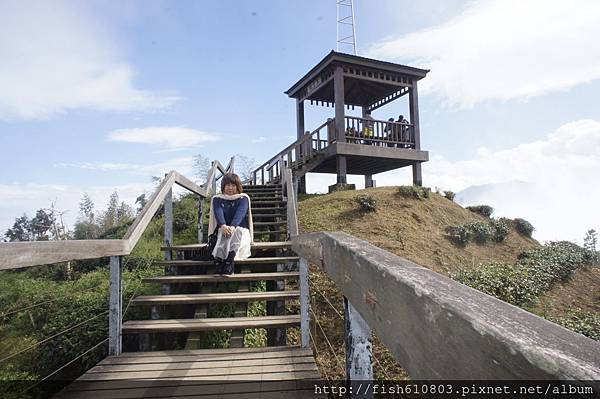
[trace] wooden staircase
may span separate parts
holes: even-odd
[[[289,314],[285,306],[287,301],[298,300],[300,295],[297,282],[299,275],[297,265],[299,258],[291,252],[291,245],[287,238],[287,203],[282,194],[281,184],[245,186],[244,191],[251,199],[254,227],[254,242],[251,248],[252,257],[235,262],[236,267],[235,274],[230,276],[217,275],[212,260],[198,260],[197,254],[206,250],[206,244],[172,246],[161,248],[171,253],[171,259],[155,263],[165,266],[166,276],[145,278],[144,283],[162,285],[162,294],[135,297],[130,306],[152,306],[152,320],[129,320],[122,325],[123,334],[153,334],[140,338],[140,350],[164,350],[183,349],[176,346],[185,342],[185,349],[199,349],[205,346],[203,333],[209,331],[232,331],[228,347],[244,347],[244,334],[246,329],[267,329],[267,346],[287,345],[287,328],[300,326],[299,314]],[[235,303],[235,311],[228,317],[210,317],[209,307],[214,304]],[[266,301],[267,315],[248,317],[248,303],[256,301]],[[264,282],[265,291],[251,291],[249,285]],[[174,333],[187,333],[187,337],[175,337]],[[163,334],[160,338],[155,334]]]

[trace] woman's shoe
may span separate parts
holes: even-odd
[[[223,259],[219,258],[215,258],[214,262],[216,267],[216,274],[223,275],[224,273],[224,269],[225,263]]]
[[[230,275],[234,274],[234,259],[236,254],[235,251],[230,251],[228,254],[227,258],[224,262],[224,274]]]

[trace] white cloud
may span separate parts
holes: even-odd
[[[469,107],[486,100],[505,100],[531,97],[562,90],[600,78],[600,47],[597,42],[600,35],[600,2],[593,0],[576,0],[572,1],[554,0],[488,0],[469,2],[462,12],[443,24],[395,38],[385,39],[373,45],[368,51],[369,56],[427,68],[432,70],[421,84],[423,91],[435,93],[453,107]]]
[[[111,111],[147,111],[167,108],[180,99],[176,96],[137,88],[133,85],[134,69],[125,59],[107,27],[103,25],[92,10],[88,10],[89,3],[84,2],[7,0],[0,4],[0,25],[2,29],[0,42],[0,119],[37,119],[46,118],[74,109],[87,109]]]
[[[109,141],[114,141],[134,143],[153,144],[162,146],[165,150],[175,150],[198,147],[206,143],[214,142],[221,139],[218,135],[183,127],[146,127],[144,128],[118,129],[109,133],[108,138]]]
[[[471,205],[475,202],[483,202],[494,207],[496,216],[522,217],[530,221],[538,229],[534,236],[541,240],[551,240],[564,239],[580,241],[588,228],[600,229],[600,187],[598,180],[600,173],[600,122],[592,120],[582,120],[563,125],[543,140],[522,144],[514,148],[496,152],[481,148],[476,159],[451,162],[441,156],[433,156],[431,161],[423,164],[423,177],[425,186],[436,187],[457,192],[473,186],[487,186],[465,192],[464,204]],[[379,185],[398,185],[400,181],[408,181],[408,167],[404,170],[388,172],[376,176]]]
[[[74,168],[88,170],[93,170],[107,172],[123,171],[132,175],[149,176],[161,176],[173,170],[191,178],[194,173],[193,167],[194,161],[194,157],[179,157],[156,163],[148,164],[107,163],[98,162],[94,163],[90,162],[82,162],[60,163],[55,164],[54,167],[61,168]]]
[[[253,144],[254,143],[261,143],[266,141],[267,140],[266,137],[262,136],[255,138],[251,140]]]

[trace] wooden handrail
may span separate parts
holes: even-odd
[[[208,172],[206,184],[200,186],[175,171],[169,172],[162,181],[149,200],[127,231],[123,239],[97,240],[77,240],[0,243],[0,270],[10,269],[57,263],[67,261],[129,255],[135,247],[147,227],[172,188],[176,184],[204,198],[213,195],[213,183],[231,170],[234,164],[234,157],[232,157],[226,169],[219,161],[214,161],[212,167]],[[216,178],[217,171],[222,175]]]
[[[493,297],[473,289],[350,235],[340,232],[318,232],[292,237],[292,249],[302,258],[320,267],[336,285],[350,304],[347,311],[357,310],[367,327],[371,328],[413,379],[426,380],[539,380],[543,379],[564,380],[600,380],[600,346],[597,342]],[[353,349],[364,351],[366,347]],[[346,325],[353,322],[347,319]]]

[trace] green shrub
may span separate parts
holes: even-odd
[[[400,196],[407,198],[411,198],[420,200],[425,199],[430,197],[431,189],[427,187],[415,186],[401,186],[397,189]]]
[[[586,336],[597,341],[600,341],[600,314],[596,312],[586,312],[580,309],[569,312],[566,316],[556,317],[552,316],[548,317],[549,320],[568,329]]]
[[[493,296],[504,301],[515,305],[519,305],[533,301],[536,297],[535,293],[531,290],[528,282],[530,280],[528,270],[503,263],[491,263],[486,265],[481,265],[477,268],[473,269],[462,268],[456,273],[451,275],[452,278],[464,284]]]
[[[494,210],[491,206],[485,205],[477,205],[475,206],[469,206],[465,208],[469,210],[471,210],[470,211],[481,215],[488,218],[491,217],[492,214]]]
[[[525,236],[531,238],[532,236],[533,231],[535,230],[531,223],[530,223],[524,219],[520,218],[517,218],[512,221],[515,227],[515,228],[520,234]]]
[[[511,224],[509,219],[503,218],[498,218],[500,219],[495,219],[491,221],[491,225],[493,230],[493,239],[497,242],[501,242],[505,240],[509,233]]]
[[[586,257],[585,250],[570,242],[552,242],[540,248],[526,251],[520,255],[518,263],[514,266],[498,263],[483,265],[475,269],[469,269],[463,268],[451,276],[458,281],[510,303],[520,305],[531,302],[543,293],[548,291],[555,282],[566,281],[576,269],[586,265]]]
[[[469,229],[464,226],[449,226],[446,228],[446,232],[450,240],[459,245],[466,245],[471,238],[471,234]]]
[[[483,244],[490,240],[494,237],[494,232],[490,224],[486,222],[479,221],[475,221],[470,223],[465,226],[470,231],[470,235],[478,244]]]
[[[455,195],[456,194],[452,191],[443,191],[444,197],[451,201],[454,201]]]
[[[364,212],[371,212],[376,211],[377,207],[377,202],[375,198],[370,195],[361,195],[357,197],[356,196],[355,200],[359,205],[361,211]]]

